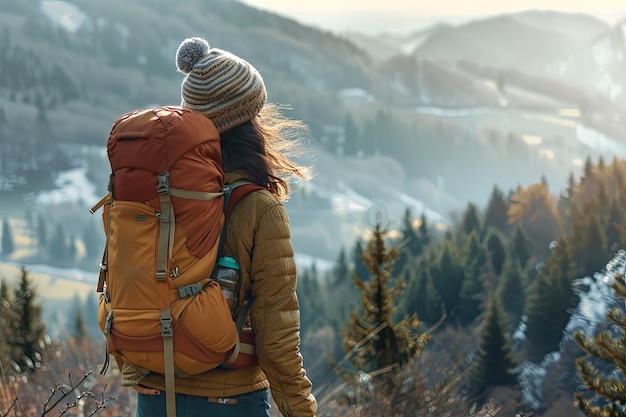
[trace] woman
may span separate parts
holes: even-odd
[[[285,416],[314,417],[317,405],[299,353],[299,309],[296,294],[296,269],[290,237],[289,220],[282,202],[289,194],[289,187],[284,177],[293,175],[305,179],[307,175],[306,169],[289,160],[288,152],[295,143],[290,136],[304,128],[302,123],[283,118],[274,106],[266,104],[266,92],[262,77],[252,65],[233,54],[213,48],[203,39],[191,38],[184,41],[177,50],[177,68],[186,75],[181,88],[182,106],[202,113],[212,121],[220,132],[223,161],[227,184],[244,179],[262,185],[268,189],[250,193],[239,201],[225,221],[224,254],[235,258],[240,264],[240,281],[238,286],[236,311],[242,311],[245,300],[250,302],[249,321],[255,335],[255,344],[259,365],[243,369],[218,368],[198,375],[175,378],[177,417],[219,416],[269,416],[269,389],[281,413]],[[133,386],[138,392],[137,417],[165,417],[164,375],[146,373],[127,363],[122,365],[123,384]]]

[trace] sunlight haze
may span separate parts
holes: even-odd
[[[243,0],[249,5],[285,16],[306,24],[333,31],[396,32],[409,31],[441,21],[456,23],[483,15],[489,15],[531,9],[545,9],[587,13],[612,22],[626,14],[626,4],[622,1],[607,0],[589,1],[578,1],[556,0],[533,1],[513,0],[504,2],[496,0],[480,0],[469,2],[461,1],[417,2],[409,0],[390,0],[383,2],[376,0],[346,0],[339,2],[335,0],[319,0],[315,2],[298,2],[287,0]]]

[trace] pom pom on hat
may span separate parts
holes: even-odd
[[[256,117],[266,103],[267,97],[264,82],[259,72],[249,63],[243,59],[228,52],[215,48],[211,48],[206,40],[198,37],[194,37],[183,40],[176,53],[176,64],[179,71],[186,74],[181,86],[181,106],[200,112],[210,119],[221,133]]]
[[[176,55],[176,63],[178,71],[187,74],[190,72],[198,61],[208,54],[210,47],[209,43],[204,39],[197,37],[189,38],[183,41],[177,50]]]

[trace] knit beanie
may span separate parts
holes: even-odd
[[[182,107],[198,111],[210,119],[221,133],[256,117],[265,104],[267,97],[263,80],[259,72],[248,62],[228,52],[215,48],[211,48],[207,41],[198,37],[194,37],[183,40],[176,53],[176,63],[178,71],[186,74],[181,86]]]

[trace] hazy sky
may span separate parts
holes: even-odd
[[[247,4],[281,14],[304,23],[335,31],[349,30],[382,31],[404,31],[440,20],[453,22],[465,20],[469,17],[509,12],[534,8],[559,10],[571,12],[585,12],[612,21],[626,14],[626,2],[614,0],[587,0],[583,1],[561,0],[441,0],[437,1],[407,0],[322,0],[310,1],[288,0],[242,0]]]

